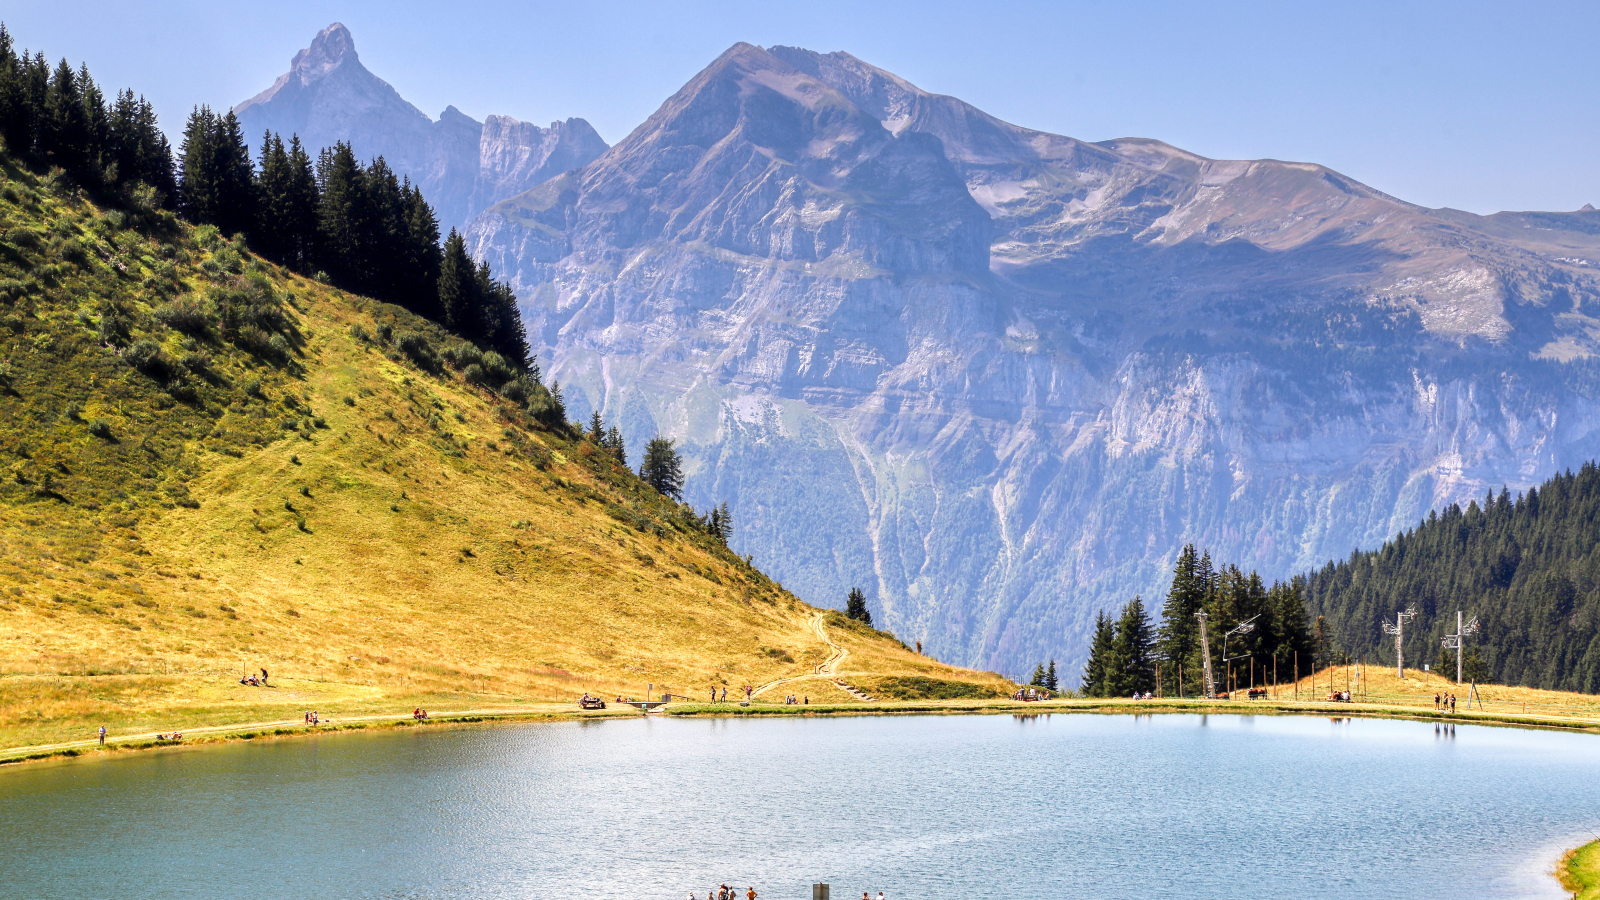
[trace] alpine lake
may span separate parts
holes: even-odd
[[[813,883],[827,882],[836,900],[883,892],[888,900],[998,896],[1040,898],[1557,898],[1566,896],[1551,873],[1562,850],[1600,837],[1600,738],[1590,735],[1404,721],[1258,716],[1058,714],[831,718],[639,718],[349,734],[87,758],[0,769],[0,896],[22,898],[638,898],[703,898],[723,882],[768,900],[809,899]]]

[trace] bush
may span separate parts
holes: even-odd
[[[495,386],[501,385],[513,378],[516,373],[502,355],[493,350],[483,355],[481,365],[489,383]]]
[[[211,324],[211,314],[204,303],[192,297],[181,297],[158,306],[154,312],[155,319],[170,328],[197,337],[203,337],[209,332]]]
[[[364,343],[370,343],[372,339],[371,335],[364,326],[359,323],[355,323],[350,326],[349,332],[353,338]]]
[[[465,342],[457,342],[445,350],[444,357],[453,367],[459,370],[464,370],[469,366],[482,363],[483,356],[476,346]]]
[[[132,367],[157,380],[164,381],[170,379],[173,373],[171,363],[156,342],[147,339],[134,342],[124,353],[124,360]]]
[[[384,344],[389,344],[393,336],[393,327],[386,323],[377,327],[377,334],[380,342]]]
[[[424,336],[413,332],[408,332],[401,335],[396,342],[397,349],[420,368],[431,373],[436,373],[439,368],[439,361],[431,345]]]
[[[90,423],[88,429],[90,434],[98,438],[108,440],[112,439],[112,431],[110,425],[104,421],[96,419]]]
[[[519,377],[506,382],[499,391],[503,397],[520,406],[525,405],[532,394],[529,380],[524,377]]]
[[[476,363],[466,365],[463,371],[463,376],[465,381],[470,384],[477,385],[486,383],[488,380],[482,366]]]

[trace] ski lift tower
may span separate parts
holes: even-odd
[[[1403,612],[1397,613],[1395,625],[1384,623],[1383,629],[1386,634],[1394,635],[1397,654],[1397,676],[1404,681],[1403,656],[1403,648],[1404,626],[1418,614],[1414,607],[1409,607]]]
[[[1203,661],[1204,697],[1209,700],[1215,700],[1215,689],[1212,672],[1212,665],[1209,653],[1207,624],[1208,616],[1207,611],[1201,610],[1196,614],[1200,624],[1201,649]]]
[[[1442,638],[1442,648],[1456,650],[1457,672],[1456,684],[1460,684],[1463,680],[1463,661],[1466,638],[1477,633],[1480,627],[1479,619],[1475,616],[1464,624],[1462,620],[1463,613],[1458,609],[1457,614],[1457,629],[1455,634],[1447,635]]]

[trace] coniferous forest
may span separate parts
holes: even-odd
[[[1357,553],[1308,575],[1304,588],[1309,611],[1326,619],[1335,645],[1347,653],[1394,665],[1394,641],[1381,627],[1410,606],[1418,616],[1406,627],[1405,661],[1408,668],[1429,664],[1455,671],[1453,655],[1440,647],[1442,637],[1455,631],[1457,609],[1480,620],[1480,632],[1468,638],[1464,661],[1484,681],[1600,694],[1600,468],[1589,462],[1576,473],[1566,472],[1514,499],[1507,491],[1436,513],[1375,551]]]

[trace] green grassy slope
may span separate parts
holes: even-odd
[[[433,703],[494,704],[569,698],[584,690],[643,695],[646,684],[695,693],[809,673],[833,652],[812,625],[818,614],[694,526],[690,511],[654,493],[597,447],[542,424],[526,407],[463,380],[450,363],[472,353],[440,329],[401,310],[303,279],[253,257],[243,245],[153,212],[100,210],[59,182],[0,159],[0,649],[0,747],[65,739],[100,721],[128,728],[267,719],[300,707],[355,712]],[[961,695],[1004,691],[999,677],[941,666],[868,629],[833,628],[830,639],[851,651],[840,677],[910,677],[962,682]],[[280,688],[239,686],[240,673],[266,667]]]

